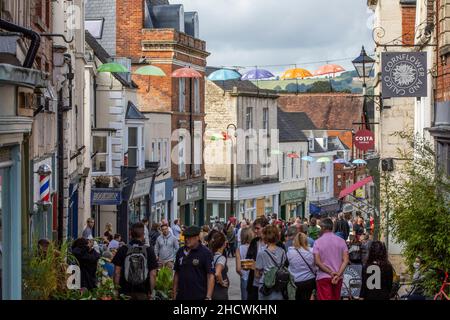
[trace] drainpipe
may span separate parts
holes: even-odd
[[[12,23],[6,21],[0,18],[0,28],[8,31],[21,33],[27,38],[31,40],[31,44],[23,63],[23,68],[32,68],[37,53],[40,46],[40,40],[41,38],[39,34],[31,30]]]

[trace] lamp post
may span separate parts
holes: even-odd
[[[231,165],[230,169],[231,173],[230,182],[230,216],[234,216],[235,212],[234,207],[234,146],[233,139],[230,135],[231,139]],[[234,128],[234,136],[237,129],[236,125],[232,124],[227,125],[227,130],[228,132],[230,128]]]
[[[359,56],[355,59],[352,62],[358,74],[359,78],[363,78],[363,94],[365,97],[367,92],[366,78],[368,78],[369,77],[375,63],[375,60],[368,56],[365,51],[364,46],[362,46],[362,50]]]

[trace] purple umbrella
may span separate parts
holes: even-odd
[[[264,69],[260,69],[256,68],[249,71],[242,76],[241,80],[257,80],[266,79],[274,77],[274,75],[269,71]]]

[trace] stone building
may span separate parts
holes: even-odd
[[[278,156],[271,152],[278,148],[277,115],[277,95],[273,92],[260,90],[249,81],[207,81],[206,88],[206,120],[207,131],[205,138],[205,157],[206,177],[208,181],[208,203],[207,208],[208,220],[218,219],[226,221],[230,215],[230,209],[231,160],[235,165],[234,175],[235,187],[234,192],[235,206],[235,216],[240,219],[245,218],[254,219],[258,216],[278,213],[280,185],[278,178]],[[223,139],[210,139],[216,135],[223,136]],[[230,124],[236,126],[236,132]],[[231,154],[235,154],[235,158],[231,158]],[[271,138],[265,138],[268,133]],[[212,69],[207,72],[215,71]]]

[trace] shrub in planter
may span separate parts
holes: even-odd
[[[95,178],[95,184],[97,188],[108,188],[110,184],[110,177],[106,176],[100,176]]]

